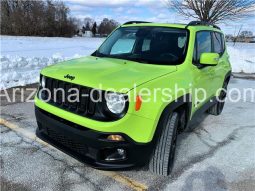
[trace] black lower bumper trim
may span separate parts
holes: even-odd
[[[115,142],[109,141],[104,138],[111,133],[98,132],[85,127],[82,127],[76,124],[58,117],[47,112],[35,106],[35,111],[38,127],[36,131],[36,135],[43,140],[69,155],[86,164],[98,169],[109,170],[128,169],[137,166],[141,166],[145,164],[149,161],[150,155],[152,151],[152,143],[144,144],[140,144],[135,142],[131,139],[125,135],[121,134],[125,139],[125,142]],[[114,150],[120,148],[126,150],[126,159],[117,161],[106,161],[104,157],[104,150]]]

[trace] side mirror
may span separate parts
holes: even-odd
[[[210,66],[214,66],[218,64],[220,56],[218,53],[202,53],[200,57],[200,64]]]

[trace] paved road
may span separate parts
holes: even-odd
[[[255,135],[255,103],[249,93],[247,100],[234,103],[227,102],[223,113],[219,117],[204,115],[190,130],[178,136],[178,141],[176,161],[172,175],[168,177],[161,177],[150,173],[146,167],[130,171],[110,172],[101,171],[90,168],[61,152],[43,143],[35,140],[34,133],[36,126],[32,103],[18,103],[2,106],[1,111],[1,121],[0,125],[1,133],[1,186],[2,190],[112,190],[172,190],[191,191],[204,190],[208,191],[213,190],[245,190],[250,191],[255,189],[255,143],[254,139]],[[253,96],[255,93],[255,81],[251,80],[231,79],[230,88],[253,88]],[[239,95],[233,92],[232,98]]]

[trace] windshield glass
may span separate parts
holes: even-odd
[[[157,64],[172,65],[181,64],[185,60],[187,45],[188,34],[187,30],[183,29],[170,28],[166,27],[121,27],[115,31],[101,46],[92,56],[105,57],[109,57],[113,58],[130,60],[139,62],[144,63]]]

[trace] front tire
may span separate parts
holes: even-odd
[[[168,115],[162,119],[163,121],[160,126],[162,126],[158,128],[162,128],[162,133],[157,143],[156,147],[150,160],[149,167],[150,171],[151,171],[156,174],[165,176],[169,175],[172,169],[174,161],[175,152],[177,137],[178,131],[177,133],[179,117],[177,112],[173,112],[172,114]]]

